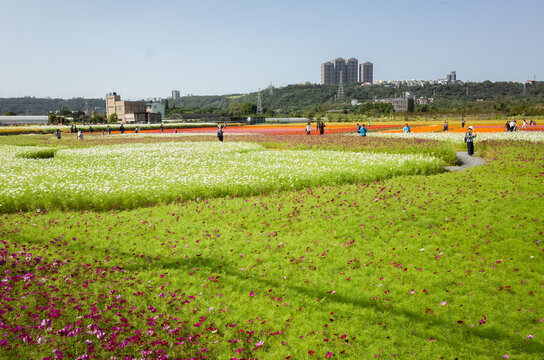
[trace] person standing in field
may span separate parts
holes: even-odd
[[[359,132],[361,136],[364,136],[362,137],[366,136],[367,130],[367,129],[364,124],[361,127]]]
[[[61,139],[61,134],[60,129],[57,129],[56,131],[56,135],[57,139],[61,140],[59,139]]]
[[[312,123],[308,122],[306,127],[306,131],[307,135],[310,135],[311,129],[311,124]]]
[[[472,133],[473,127],[471,126],[469,126],[467,132],[466,132],[464,140],[467,144],[467,152],[469,156],[472,156],[474,153],[474,147],[473,140],[476,136],[477,135]]]
[[[463,117],[461,123],[462,128],[466,127],[465,126],[465,120]]]
[[[409,123],[406,123],[404,129],[403,127],[403,132],[406,133],[410,133],[411,129],[408,124]]]
[[[124,126],[122,123],[119,129],[121,134],[124,134]]]
[[[164,130],[164,127],[162,123],[161,122],[160,127],[161,132],[165,131]]]
[[[527,122],[525,119],[523,120],[522,129],[526,129],[527,127]]]
[[[111,135],[111,129],[109,125],[107,127],[107,131],[108,135]]]
[[[356,130],[358,134],[359,133],[360,133],[361,126],[360,125],[360,124],[357,123],[356,127],[357,126]]]
[[[223,129],[222,125],[219,124],[218,127],[217,136],[219,141],[222,142],[223,142]]]
[[[320,135],[323,135],[324,134],[324,130],[325,124],[322,122],[317,123],[320,125],[318,126]]]

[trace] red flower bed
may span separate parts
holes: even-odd
[[[305,124],[290,125],[260,125],[238,126],[228,126],[225,130],[225,134],[232,133],[258,134],[267,135],[295,135],[306,134]],[[343,124],[326,124],[325,130],[325,134],[350,133],[356,131],[356,126]],[[165,129],[163,133],[203,133],[216,134],[217,128],[215,127],[199,127],[201,128],[179,129]],[[401,125],[385,125],[380,124],[376,125],[371,125],[367,127],[369,131],[374,131],[388,129],[392,129],[402,127]],[[319,135],[318,131],[313,124],[310,136],[311,135]],[[141,132],[152,133],[161,133],[160,129],[152,130],[141,131]]]

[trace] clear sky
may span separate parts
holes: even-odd
[[[530,79],[544,80],[544,0],[345,0],[341,1],[303,0],[154,0],[99,0],[91,1],[69,0],[2,0],[0,27],[0,98],[25,96],[70,98],[74,97],[103,98],[106,93],[116,91],[126,100],[169,96],[172,89],[179,89],[181,94],[209,95],[253,92],[271,85],[278,87],[303,82],[320,83],[320,64],[341,57],[374,62],[374,79],[390,80],[443,78],[452,70],[457,71],[457,79],[464,81],[523,81]]]

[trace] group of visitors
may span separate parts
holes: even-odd
[[[72,124],[70,129],[70,133],[74,133],[77,134],[77,139],[79,140],[83,140],[83,131],[74,124]],[[106,130],[102,130],[102,135],[106,134],[111,135],[112,130],[109,124],[107,126]],[[55,135],[60,141],[61,137],[61,132],[58,128],[55,132]],[[93,125],[89,123],[88,132],[92,134],[94,131]],[[122,123],[119,128],[120,133],[123,134],[125,130],[124,126]],[[139,133],[140,132],[140,128],[136,125],[135,132],[135,133]],[[162,128],[162,123],[161,126]]]
[[[367,131],[368,131],[367,127],[363,124],[361,125],[357,123],[356,125],[356,129],[357,133],[358,133],[362,136],[366,136]],[[370,127],[370,123],[368,123],[368,127]]]
[[[512,121],[506,121],[505,127],[505,131],[508,132],[514,132],[518,131],[517,124],[518,123],[514,120],[510,120]],[[524,119],[524,125],[526,128],[526,122]]]
[[[518,126],[517,125],[517,121],[515,120],[509,120],[511,121],[506,121],[505,126],[505,131],[508,132],[515,132],[519,130]],[[522,125],[521,129],[526,129],[528,125],[526,119],[524,119]],[[529,124],[529,126],[536,126],[536,121],[532,120],[531,120]]]
[[[367,130],[366,126],[363,124],[361,125],[357,124],[357,129],[359,134],[364,137],[365,135],[366,137]]]
[[[324,122],[318,120],[316,124],[316,130],[320,133],[318,134],[323,135],[324,133],[324,129],[326,126],[324,123]],[[305,129],[306,130],[306,134],[309,135],[311,134],[311,122],[308,122]]]

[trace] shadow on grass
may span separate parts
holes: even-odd
[[[510,335],[496,327],[485,327],[485,325],[473,328],[466,324],[454,325],[449,321],[435,317],[424,316],[405,309],[397,309],[383,306],[370,298],[358,298],[337,294],[332,295],[326,292],[300,286],[293,285],[286,282],[280,282],[243,275],[237,270],[218,260],[200,257],[195,257],[174,262],[154,261],[149,264],[140,266],[134,265],[124,267],[125,270],[138,271],[147,270],[156,272],[158,268],[163,269],[177,270],[181,267],[188,270],[195,268],[206,269],[211,273],[215,272],[242,280],[228,285],[236,290],[243,292],[250,292],[256,286],[246,286],[244,282],[253,282],[266,285],[267,287],[286,288],[295,293],[301,294],[316,299],[325,299],[330,303],[337,303],[362,308],[370,308],[375,311],[383,313],[389,313],[398,317],[405,317],[415,322],[422,324],[429,329],[425,334],[416,334],[426,341],[433,335],[430,330],[432,328],[449,328],[449,331],[456,332],[462,338],[477,337],[489,341],[506,341],[511,348],[518,348],[523,345],[522,353],[544,354],[544,344],[533,340],[522,344],[520,337]],[[457,341],[439,337],[439,342],[446,343],[453,348],[457,348],[461,345]],[[464,343],[463,347],[464,351],[468,351],[469,343]],[[485,350],[475,348],[471,351],[480,352]]]

